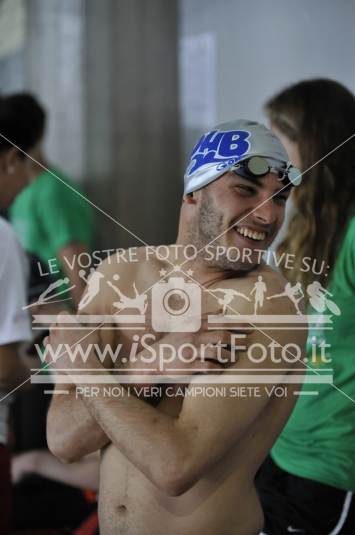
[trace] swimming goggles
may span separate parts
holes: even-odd
[[[276,174],[281,181],[289,182],[293,186],[298,186],[302,181],[302,174],[300,170],[295,167],[290,163],[288,163],[283,167],[274,167],[270,165],[267,158],[259,156],[252,156],[250,158],[237,163],[231,167],[231,171],[246,178],[262,177],[270,173]]]

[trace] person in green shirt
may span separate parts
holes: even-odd
[[[31,151],[32,163],[31,175],[32,179],[29,185],[19,192],[9,210],[9,217],[24,249],[30,253],[36,255],[48,269],[50,263],[52,274],[57,278],[67,281],[67,288],[71,290],[71,295],[74,307],[78,304],[85,286],[85,280],[79,274],[80,268],[83,264],[87,265],[93,239],[93,216],[92,209],[81,193],[79,188],[60,170],[52,166],[45,157],[42,147],[46,123],[46,114],[43,108],[32,95],[25,93],[20,93],[5,97],[6,103],[34,134],[35,142]],[[80,267],[80,257],[83,261]]]
[[[332,322],[331,329],[310,327],[307,348],[308,366],[307,375],[316,370],[320,373],[330,368],[333,373],[333,384],[304,384],[301,395],[290,418],[259,473],[257,483],[266,519],[264,532],[270,535],[297,533],[309,535],[344,534],[355,535],[355,419],[355,165],[355,96],[338,82],[324,79],[303,81],[288,88],[272,98],[265,106],[272,128],[287,150],[292,163],[305,172],[303,183],[293,194],[294,212],[283,240],[278,247],[278,254],[289,253],[295,255],[295,268],[282,270],[291,283],[301,282],[307,290],[308,314],[331,314]],[[308,257],[316,260],[318,268],[322,261],[327,268],[322,272],[302,269],[302,260]]]

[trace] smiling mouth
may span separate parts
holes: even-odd
[[[246,238],[253,239],[251,240],[258,241],[262,241],[266,238],[267,234],[266,232],[258,232],[254,230],[252,230],[245,226],[236,226],[234,228],[237,233]]]

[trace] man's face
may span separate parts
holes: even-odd
[[[232,172],[228,172],[198,192],[197,201],[197,220],[194,235],[198,248],[204,247],[211,242],[213,247],[238,248],[240,252],[240,261],[229,260],[227,254],[220,258],[218,262],[212,261],[214,266],[222,269],[243,270],[249,270],[256,265],[260,256],[257,250],[266,250],[274,239],[283,222],[286,201],[290,193],[289,189],[283,189],[283,184],[274,173],[260,178],[244,178]],[[252,251],[247,262],[241,262],[243,251]],[[228,255],[236,259],[236,253]]]

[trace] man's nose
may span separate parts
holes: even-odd
[[[261,202],[255,207],[253,212],[253,216],[255,220],[263,224],[271,224],[275,222],[276,216],[274,204],[272,199],[268,199]]]

